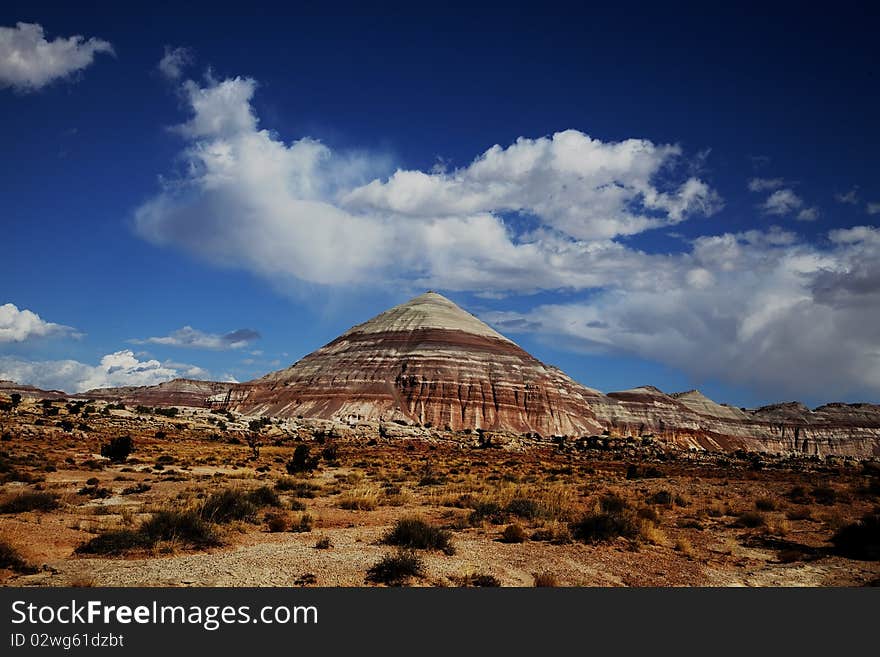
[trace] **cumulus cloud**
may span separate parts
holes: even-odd
[[[880,202],[870,202],[866,204],[866,212],[870,215],[872,215],[880,213]]]
[[[575,130],[490,147],[462,167],[438,166],[426,171],[390,167],[387,159],[370,153],[335,150],[309,137],[289,142],[262,126],[251,102],[258,86],[251,78],[182,82],[191,116],[175,130],[185,141],[179,172],[167,177],[158,193],[135,211],[136,229],[148,241],[186,250],[215,263],[248,269],[274,281],[292,280],[327,285],[378,284],[467,291],[487,296],[557,290],[583,293],[571,303],[543,306],[524,313],[496,313],[487,317],[503,331],[534,331],[572,348],[627,353],[673,365],[695,377],[713,378],[764,390],[775,397],[785,392],[830,398],[880,391],[880,366],[873,328],[880,322],[880,303],[863,303],[876,273],[863,263],[880,260],[880,241],[874,228],[862,227],[831,234],[820,248],[779,227],[700,237],[687,243],[683,253],[647,253],[632,247],[624,237],[717,212],[723,202],[709,184],[690,173],[680,146],[635,139],[607,143]],[[768,215],[814,221],[819,215],[782,178],[752,180],[749,188],[770,194],[760,208]]]
[[[259,333],[252,329],[244,328],[223,334],[207,333],[189,326],[185,326],[166,336],[129,340],[136,344],[156,344],[179,347],[218,350],[240,349],[247,346],[261,337]]]
[[[542,306],[523,313],[488,313],[482,316],[503,332],[534,332],[553,337],[555,343],[590,352],[611,352],[632,354],[674,366],[697,378],[706,378],[747,385],[773,396],[786,394],[835,399],[851,394],[880,395],[880,351],[876,334],[880,313],[880,229],[865,226],[829,232],[830,249],[817,248],[780,229],[702,237],[693,241],[691,252],[664,258],[644,254],[627,265],[646,272],[665,264],[664,275],[651,284],[634,288],[624,277],[584,301]]]
[[[790,189],[782,189],[774,192],[767,198],[761,206],[762,211],[770,215],[786,215],[804,206],[802,199]]]
[[[29,361],[11,357],[0,357],[0,379],[6,379],[45,389],[58,389],[69,393],[82,392],[95,388],[129,386],[149,386],[183,376],[191,378],[210,378],[206,370],[190,365],[162,362],[153,359],[139,360],[131,350],[122,350],[103,356],[99,364],[95,366],[72,360],[42,361]]]
[[[810,208],[805,208],[799,211],[796,217],[799,221],[814,221],[819,218],[819,213],[818,208],[814,207],[808,207]]]
[[[776,190],[766,199],[760,207],[763,213],[770,215],[780,216],[794,214],[796,219],[800,221],[813,221],[817,219],[819,215],[818,207],[805,207],[804,199],[795,194],[790,188]]]
[[[786,184],[785,180],[781,178],[752,178],[748,183],[748,189],[753,192],[759,192],[773,190],[782,187]]]
[[[86,39],[82,36],[58,37],[51,41],[47,40],[40,24],[19,22],[15,28],[0,27],[0,88],[9,87],[22,92],[36,91],[56,80],[68,77],[92,64],[96,54],[103,53],[113,54],[113,47],[109,42],[95,38]]]
[[[520,138],[507,147],[494,145],[465,167],[448,171],[391,170],[387,157],[359,151],[338,151],[307,137],[288,143],[260,125],[251,102],[257,86],[253,79],[236,77],[220,81],[184,82],[181,87],[192,117],[175,129],[186,141],[181,172],[166,179],[162,190],[135,212],[137,232],[156,244],[177,246],[222,265],[242,267],[267,277],[333,285],[369,280],[412,281],[454,289],[514,290],[590,286],[597,277],[583,266],[621,253],[613,238],[712,214],[721,207],[721,199],[704,181],[692,176],[669,183],[682,156],[680,147],[636,139],[606,143],[572,129],[536,139]]]
[[[43,337],[60,337],[64,336],[77,337],[81,335],[71,327],[45,321],[38,314],[26,309],[20,309],[11,302],[0,306],[0,343],[9,342],[21,343],[31,339]]]
[[[164,54],[159,63],[158,68],[161,74],[166,78],[173,81],[179,80],[183,75],[184,70],[193,62],[193,55],[190,49],[183,47],[173,47],[166,45],[164,48]]]

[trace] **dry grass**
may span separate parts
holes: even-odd
[[[353,490],[341,494],[337,503],[340,508],[348,510],[369,511],[375,510],[378,506],[381,494],[378,488],[374,487],[360,487]]]

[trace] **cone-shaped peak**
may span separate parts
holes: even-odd
[[[507,342],[511,341],[474,316],[447,298],[433,291],[428,291],[388,310],[349,330],[346,335],[358,333],[380,333],[426,329],[436,329],[458,331],[480,336],[496,338]]]

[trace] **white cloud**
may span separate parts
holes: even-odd
[[[761,204],[760,208],[763,213],[768,215],[781,216],[795,213],[795,218],[799,221],[815,221],[819,216],[819,210],[815,207],[805,207],[804,199],[795,194],[790,188],[776,190]],[[751,191],[758,191],[756,188]]]
[[[796,217],[798,221],[815,221],[819,216],[819,210],[815,207],[808,207],[810,208],[805,208],[799,211]]]
[[[164,48],[164,54],[159,63],[158,68],[162,75],[168,79],[175,81],[181,78],[185,69],[193,62],[193,56],[191,50],[184,47],[173,47],[166,45]]]
[[[243,267],[270,278],[325,284],[346,284],[365,280],[412,281],[457,289],[503,290],[550,287],[589,287],[598,277],[583,266],[622,252],[611,238],[678,223],[691,216],[713,214],[721,205],[720,197],[703,181],[693,177],[666,184],[682,154],[679,147],[635,139],[605,143],[573,130],[535,139],[520,138],[509,147],[494,146],[461,170],[425,172],[399,169],[386,179],[389,159],[369,153],[335,151],[308,137],[287,144],[260,125],[251,103],[257,84],[246,77],[199,83],[188,81],[181,85],[193,116],[176,130],[187,139],[183,171],[135,213],[138,233],[155,243],[180,247],[222,265]]]
[[[162,363],[156,360],[139,360],[131,350],[123,350],[103,356],[99,364],[94,366],[72,360],[44,361],[29,361],[6,356],[0,358],[0,379],[6,379],[45,389],[59,389],[69,393],[82,392],[95,388],[129,386],[149,386],[183,376],[194,378],[210,378],[207,371],[195,366],[175,363]]]
[[[764,202],[761,206],[762,211],[769,215],[786,215],[803,207],[804,204],[802,199],[790,189],[781,189],[772,193]]]
[[[97,53],[114,53],[111,43],[95,38],[86,39],[78,35],[66,38],[58,37],[51,41],[46,40],[41,24],[18,22],[15,28],[0,27],[0,88],[9,87],[25,92],[39,90],[55,80],[64,78],[89,66]]]
[[[858,185],[849,190],[848,192],[835,194],[834,199],[840,203],[854,205],[859,205]]]
[[[880,213],[880,202],[870,202],[866,204],[866,212],[870,215],[872,215]]]
[[[187,325],[166,336],[129,340],[135,344],[156,344],[179,347],[217,350],[238,349],[248,346],[254,341],[260,338],[260,334],[252,329],[243,328],[224,334],[206,333]]]
[[[880,323],[880,229],[865,226],[830,232],[831,249],[819,249],[776,229],[765,233],[751,232],[697,238],[691,252],[663,259],[666,269],[653,285],[633,287],[625,276],[585,301],[542,306],[523,313],[487,313],[482,316],[503,332],[535,332],[551,337],[555,343],[586,351],[628,353],[676,367],[698,379],[708,378],[749,386],[775,396],[787,394],[832,400],[851,394],[880,395],[880,351],[875,330]],[[627,274],[657,270],[658,257],[645,255],[628,261]]]
[[[72,337],[81,337],[79,333],[71,327],[45,321],[38,314],[26,309],[20,309],[10,302],[0,306],[0,343],[9,342],[23,342],[34,338],[67,336]]]
[[[774,178],[770,179],[766,178],[752,178],[748,183],[748,189],[753,192],[759,192],[773,190],[781,187],[786,184],[785,180],[781,178]]]
[[[513,212],[539,217],[543,225],[575,239],[600,239],[639,233],[652,228],[679,223],[692,214],[710,215],[720,208],[720,198],[702,181],[694,177],[661,192],[654,182],[660,172],[681,155],[680,147],[670,145],[656,145],[646,140],[632,139],[608,144],[573,129],[536,139],[520,138],[509,147],[493,146],[467,167],[446,173],[399,170],[385,182],[375,180],[344,195],[343,205],[356,210],[395,214],[410,217],[463,217],[486,213]]]

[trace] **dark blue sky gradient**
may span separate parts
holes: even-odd
[[[590,7],[552,3],[472,7],[470,2],[414,11],[411,4],[249,3],[242,5],[151,3],[55,3],[6,1],[0,8],[0,26],[22,21],[42,23],[49,38],[79,34],[103,38],[115,45],[116,57],[101,56],[73,82],[60,82],[32,95],[0,90],[1,299],[84,331],[85,338],[3,347],[0,353],[38,359],[69,357],[94,364],[105,353],[128,347],[127,339],[165,334],[186,324],[217,333],[248,326],[261,332],[265,363],[244,366],[239,353],[185,352],[150,347],[154,356],[197,363],[215,373],[228,372],[243,380],[266,372],[275,358],[284,366],[360,321],[409,296],[410,291],[281,290],[248,273],[210,266],[176,250],[157,248],[134,235],[131,226],[133,209],[156,192],[158,175],[170,173],[183,143],[166,128],[187,119],[179,100],[155,69],[165,44],[193,48],[198,71],[210,66],[218,77],[248,75],[260,83],[254,102],[261,124],[288,142],[308,134],[335,148],[362,148],[386,153],[401,167],[428,169],[440,158],[452,166],[465,165],[490,146],[573,128],[605,141],[634,137],[679,144],[689,156],[708,150],[701,174],[726,200],[722,214],[627,238],[625,243],[652,253],[683,251],[685,238],[756,228],[758,197],[744,189],[750,176],[785,177],[805,200],[822,211],[819,221],[786,226],[820,242],[830,228],[878,223],[859,208],[834,203],[833,196],[858,185],[863,195],[880,199],[877,118],[880,114],[876,3],[835,3],[819,10],[801,2],[776,6],[648,3]],[[681,372],[635,357],[589,355],[555,348],[533,335],[513,336],[539,358],[554,363],[587,385],[609,391],[649,383],[670,391],[700,385],[710,396],[742,406],[770,402],[766,393],[713,381],[694,381]],[[530,298],[487,299],[453,293],[448,295],[472,310],[521,309],[567,297],[547,292]]]

